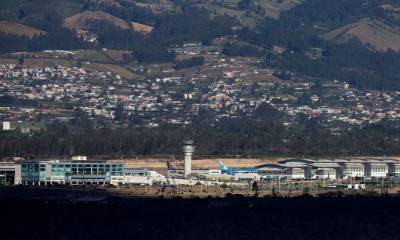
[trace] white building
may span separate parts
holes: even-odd
[[[387,176],[389,172],[389,167],[388,163],[382,162],[372,162],[367,164],[367,168],[368,172],[366,175],[370,177],[376,177],[378,178]]]
[[[400,176],[400,163],[398,160],[388,159],[383,160],[381,159],[345,159],[327,160],[323,159],[319,160],[303,159],[287,159],[275,164],[266,164],[258,166],[257,172],[261,175],[262,178],[269,179],[280,179],[284,178],[291,179],[327,179],[331,180],[353,178],[359,177],[360,178],[370,178],[374,177],[376,178],[392,176],[391,175]]]
[[[311,177],[311,168],[312,161],[304,159],[294,159],[290,160],[282,161],[283,164],[280,165],[284,168],[288,168],[287,173],[288,178],[293,179],[310,179]]]
[[[365,166],[364,162],[360,161],[356,162],[349,161],[351,162],[347,162],[344,164],[343,175],[344,178],[353,177],[364,177],[365,175]]]
[[[313,168],[312,178],[320,179],[333,180],[340,178],[340,166],[337,162],[333,162],[328,160],[319,160],[321,161],[316,161],[312,164]]]
[[[395,163],[393,164],[394,168],[393,166],[393,172],[396,176],[400,176],[400,163]]]
[[[290,159],[282,161],[277,164],[266,164],[259,166],[257,171],[262,178],[269,179],[280,179],[284,178],[291,179],[311,179],[311,171],[313,162],[309,160],[297,159]]]
[[[303,168],[297,167],[293,167],[292,169],[291,167],[291,171],[290,178],[293,179],[304,179],[306,178],[305,169]]]
[[[288,177],[288,170],[287,168],[283,168],[281,165],[277,164],[265,164],[263,165],[257,169],[257,173],[264,179],[275,179],[275,180],[279,179],[283,179]]]
[[[259,175],[256,173],[235,173],[234,176],[235,181],[256,181],[260,180],[260,175]]]
[[[139,169],[125,169],[124,172],[124,177],[123,184],[142,185],[152,185],[155,183],[164,183],[167,181],[166,180],[165,176],[164,176],[159,173],[155,171],[151,171]]]
[[[5,121],[4,123],[3,121],[2,127],[3,131],[6,131],[11,130],[11,123],[7,121]]]

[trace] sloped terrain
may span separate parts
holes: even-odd
[[[121,19],[110,14],[100,11],[92,11],[88,10],[83,12],[82,12],[64,19],[64,23],[63,26],[69,28],[69,29],[80,30],[87,30],[89,25],[93,22],[98,21],[105,21],[111,23],[120,28],[125,29],[129,29],[130,27],[128,23]]]
[[[280,13],[289,10],[302,2],[302,0],[257,0],[256,2],[261,6],[262,6],[265,11],[266,16],[268,16],[276,19],[277,18],[279,17]]]
[[[220,16],[227,15],[240,19],[242,23],[249,23],[249,21],[258,21],[260,16],[261,18],[267,16],[275,19],[279,18],[280,14],[285,11],[289,10],[302,2],[302,0],[256,0],[252,1],[253,5],[257,7],[261,7],[264,11],[264,16],[257,12],[255,15],[255,9],[239,9],[237,5],[241,1],[237,0],[233,0],[229,1],[225,1],[217,4],[213,1],[207,1],[197,5],[201,7],[204,7],[213,13]],[[247,13],[252,12],[253,14],[249,14]],[[253,23],[249,25],[253,25]]]
[[[321,34],[322,38],[338,43],[344,43],[349,41],[353,39],[356,39],[372,50],[379,51],[383,52],[389,49],[396,51],[400,51],[400,29],[396,27],[388,25],[378,20],[369,19],[368,17],[357,22],[343,26],[339,28],[329,32],[322,35]]]
[[[36,35],[38,36],[44,34],[46,34],[46,32],[35,28],[18,23],[14,22],[4,21],[0,21],[0,31],[1,33],[17,35],[24,36],[31,38]]]

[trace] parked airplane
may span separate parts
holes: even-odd
[[[251,168],[235,169],[230,169],[221,161],[219,161],[220,165],[221,174],[222,173],[229,174],[231,175],[239,173],[257,173],[257,169],[255,168]]]

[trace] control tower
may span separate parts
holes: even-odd
[[[187,140],[185,141],[184,142],[183,148],[184,156],[184,174],[186,178],[189,174],[190,174],[192,169],[191,164],[192,160],[192,156],[195,150],[195,148],[193,145],[193,141],[191,140]]]

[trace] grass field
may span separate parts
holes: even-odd
[[[106,55],[103,52],[95,50],[86,50],[82,51],[78,51],[76,55],[73,56],[77,58],[81,61],[99,63],[113,63],[113,60],[111,59]]]

